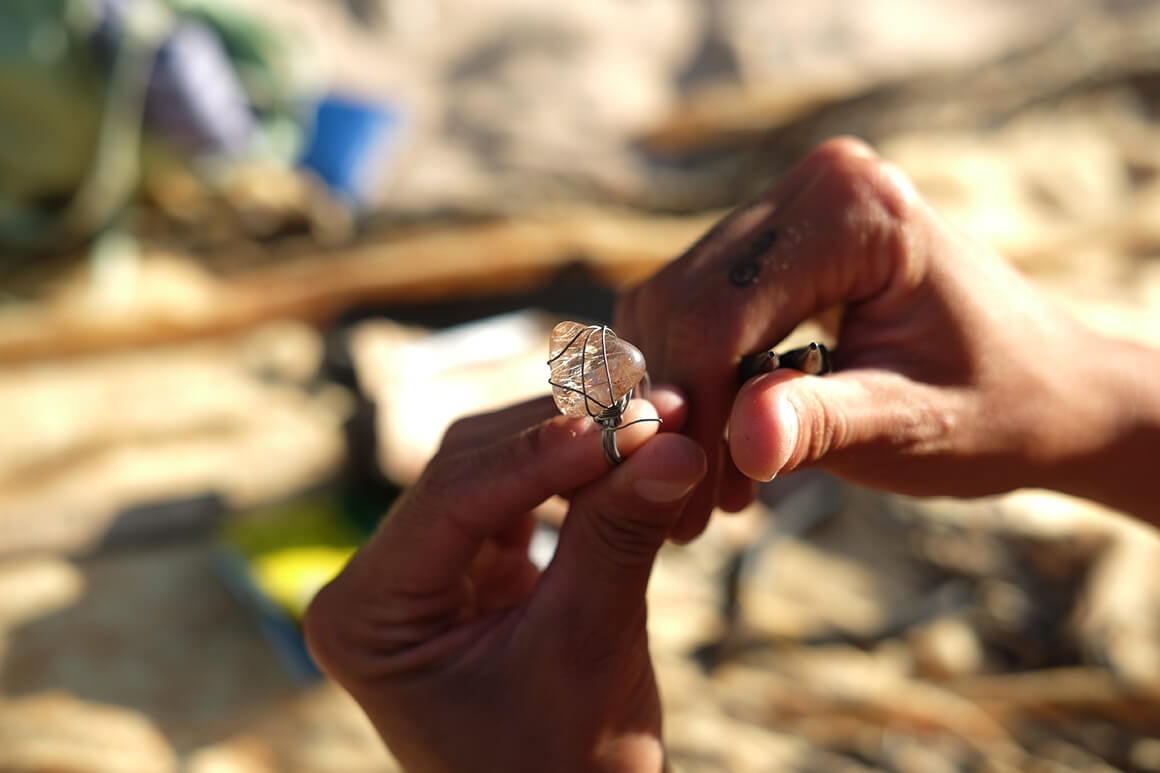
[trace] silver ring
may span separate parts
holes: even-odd
[[[616,439],[616,427],[606,424],[602,424],[602,444],[605,458],[611,466],[619,465],[624,460],[618,449]]]

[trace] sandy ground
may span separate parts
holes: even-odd
[[[913,501],[872,494],[822,479],[802,486],[803,496],[715,522],[702,541],[662,553],[650,597],[653,639],[674,759],[688,771],[831,770],[1160,770],[1160,672],[1154,535],[1088,504],[1034,492],[980,502]],[[302,683],[281,666],[250,609],[227,590],[215,568],[215,542],[203,536],[158,546],[112,545],[88,557],[126,506],[213,491],[235,508],[272,501],[333,475],[344,462],[343,425],[360,407],[356,382],[320,385],[312,374],[332,355],[322,334],[303,324],[276,322],[213,340],[98,356],[9,363],[0,374],[0,728],[0,770],[393,771],[394,764],[350,700],[326,681]],[[679,180],[689,218],[744,196],[750,182],[722,192],[718,167],[693,161],[675,178],[640,153],[639,137],[720,135],[725,114],[787,126],[805,102],[837,103],[905,74],[965,71],[1116,4],[1069,2],[825,2],[807,12],[782,4],[653,0],[627,5],[609,0],[547,10],[540,2],[381,2],[367,27],[356,27],[339,4],[294,0],[276,15],[303,37],[302,55],[323,61],[342,89],[405,105],[409,122],[406,148],[380,191],[379,207],[389,214],[463,211],[518,219],[583,203],[633,209],[676,200],[661,182]],[[989,127],[945,118],[884,131],[873,140],[947,216],[986,239],[1086,321],[1112,333],[1160,344],[1160,137],[1152,72],[1123,74],[1106,88],[1056,94]],[[136,293],[213,310],[220,287],[181,271],[151,285],[147,271]],[[757,541],[739,588],[742,613],[731,621],[722,612],[723,576],[741,548]],[[686,130],[707,93],[733,107],[690,135]],[[962,114],[986,111],[981,95],[964,85]],[[79,298],[66,293],[41,300],[44,308]],[[496,397],[538,385],[521,382]]]

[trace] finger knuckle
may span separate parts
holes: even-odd
[[[839,164],[852,160],[872,160],[876,158],[876,154],[868,143],[856,137],[849,135],[842,135],[827,140],[817,145],[807,157],[806,163],[812,163],[823,166]]]
[[[374,684],[383,689],[391,679],[406,671],[411,660],[411,652],[416,643],[429,640],[432,630],[419,614],[431,606],[433,595],[411,592],[399,587],[386,595],[367,585],[366,580],[351,576],[345,571],[318,592],[307,608],[302,623],[303,637],[309,653],[321,670],[350,690]],[[434,600],[443,604],[447,599],[441,595]],[[455,595],[458,589],[438,593]]]
[[[660,544],[667,534],[667,524],[651,518],[641,511],[610,507],[597,508],[589,520],[589,527],[594,540],[602,549],[598,551],[612,566],[621,569],[636,569],[650,564]]]
[[[823,192],[834,204],[839,211],[861,214],[888,215],[892,219],[902,212],[896,185],[883,174],[884,162],[877,158],[838,152],[827,158]]]
[[[918,455],[929,455],[947,452],[951,448],[959,418],[953,409],[935,400],[925,400],[905,413],[905,419],[899,422],[894,440],[896,445]]]
[[[414,517],[414,513],[424,513],[429,520],[446,517],[454,513],[456,501],[470,500],[474,493],[476,477],[472,475],[472,470],[479,466],[461,454],[439,452],[427,465],[417,480],[405,490],[386,518]]]
[[[919,196],[899,167],[877,157],[852,151],[845,145],[838,145],[827,153],[825,174],[815,190],[837,214],[839,225],[838,237],[846,248],[853,247],[869,261],[865,265],[868,269],[855,294],[868,297],[893,283],[918,281],[922,272],[920,241]]]
[[[889,220],[906,221],[914,199],[913,187],[897,166],[879,157],[864,143],[852,137],[840,137],[821,144],[808,158],[819,170],[819,177],[824,183],[824,193],[838,209],[850,212],[872,212],[886,216]]]
[[[319,667],[336,678],[341,676],[342,667],[347,661],[347,649],[344,637],[341,632],[343,618],[338,612],[339,604],[333,582],[320,590],[311,601],[304,614],[302,624],[303,635],[308,650]]]
[[[571,435],[571,429],[567,425],[566,420],[561,417],[537,426],[525,429],[516,435],[513,443],[506,446],[510,461],[516,466],[531,466],[548,455],[555,444],[552,440],[561,435]]]
[[[545,472],[544,460],[552,458],[551,449],[552,444],[548,437],[558,432],[566,432],[562,428],[563,422],[554,419],[542,425],[525,429],[512,436],[507,441],[495,444],[484,452],[490,457],[488,463],[497,469],[519,471],[520,478],[530,486],[538,485]]]

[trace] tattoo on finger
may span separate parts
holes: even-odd
[[[778,231],[774,228],[768,228],[758,232],[743,248],[741,254],[733,261],[729,271],[729,281],[734,287],[743,288],[749,287],[757,282],[760,276],[765,256],[775,245],[778,239]]]

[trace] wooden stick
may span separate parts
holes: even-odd
[[[0,312],[0,363],[12,363],[221,335],[274,319],[288,318],[325,323],[356,303],[418,302],[477,297],[532,289],[545,284],[564,267],[579,262],[612,287],[641,280],[674,257],[714,222],[716,215],[688,217],[636,216],[618,211],[582,208],[530,218],[421,231],[393,241],[351,247],[298,260],[267,265],[224,278],[212,277],[186,258],[154,255],[143,259],[139,280],[116,307],[94,302],[85,289],[60,292],[35,307]]]

